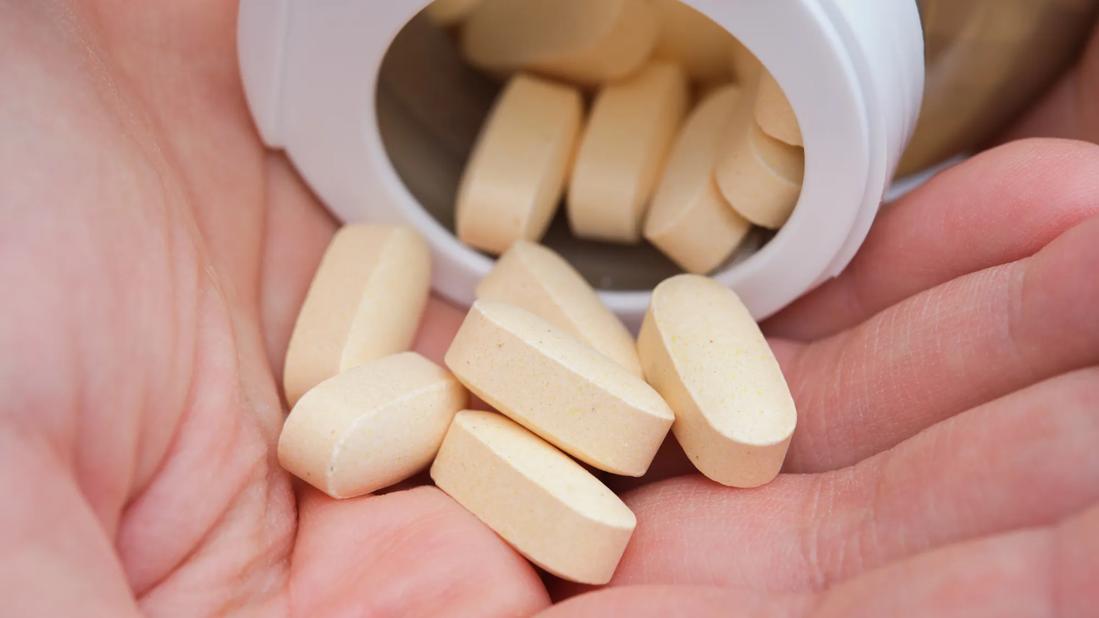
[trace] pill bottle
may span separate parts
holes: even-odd
[[[710,276],[736,290],[756,317],[764,318],[842,270],[860,246],[903,160],[906,174],[920,171],[978,144],[1029,101],[1071,57],[1097,2],[1087,0],[683,0],[737,38],[777,80],[798,118],[806,152],[802,192],[791,217],[776,234],[758,234]],[[453,231],[453,202],[462,167],[500,84],[463,64],[446,32],[423,17],[426,0],[240,0],[238,51],[247,101],[264,143],[284,151],[319,198],[341,220],[409,225],[420,232],[432,248],[434,291],[459,304],[472,303],[475,286],[491,267],[494,259],[459,242]],[[651,288],[679,270],[649,246],[625,247],[582,242],[552,229],[544,242],[564,255],[599,290],[604,302],[630,324],[636,325],[647,309]],[[1048,55],[1026,46],[1056,38]],[[1005,52],[1025,67],[998,66]],[[921,128],[908,155],[904,154],[919,121]]]

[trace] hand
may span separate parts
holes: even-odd
[[[334,225],[281,156],[264,152],[246,110],[236,67],[235,2],[57,3],[0,0],[0,280],[6,290],[0,313],[0,491],[9,501],[0,511],[0,613],[21,616],[219,615],[236,612],[258,615],[460,615],[529,613],[547,604],[547,594],[535,571],[462,508],[432,487],[337,503],[306,487],[295,488],[275,460],[273,445],[284,417],[277,376],[292,322]],[[434,301],[417,348],[437,358],[462,314]]]
[[[280,155],[264,152],[243,105],[233,46],[235,3],[36,3],[0,2],[0,270],[5,297],[0,328],[0,492],[12,498],[0,514],[0,593],[12,615],[250,614],[273,615],[522,615],[544,608],[550,597],[535,571],[468,513],[430,485],[337,503],[291,481],[275,462],[272,447],[284,414],[276,384],[294,314],[334,225]],[[845,612],[844,602],[878,615],[902,600],[909,611],[980,608],[1030,613],[1031,603],[1097,603],[1091,583],[1099,571],[1098,461],[1090,451],[1099,436],[1097,363],[1099,156],[1093,146],[1049,141],[1021,143],[994,151],[954,169],[884,213],[852,269],[768,324],[802,411],[787,474],[758,491],[727,490],[690,475],[645,485],[626,495],[641,522],[615,583],[677,585],[624,587],[579,597],[554,611],[662,613],[668,603],[700,611]],[[462,315],[457,309],[433,301],[416,348],[437,359]],[[669,447],[652,477],[687,471]],[[571,591],[550,581],[559,597]]]
[[[1099,220],[1099,147],[1073,142],[1031,141],[1000,147],[956,167],[883,212],[855,261],[843,274],[764,324],[797,400],[799,417],[784,475],[755,491],[724,488],[691,474],[689,464],[671,448],[655,474],[680,477],[647,484],[624,495],[640,522],[611,588],[561,604],[549,615],[728,615],[732,607],[745,615],[836,616],[951,615],[1023,616],[1088,615],[1099,603],[1099,460],[1094,451],[1099,435]]]

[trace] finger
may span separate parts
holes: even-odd
[[[1095,368],[1052,379],[943,422],[893,449],[849,469],[815,475],[782,475],[768,486],[747,491],[722,487],[694,475],[649,486],[624,497],[637,516],[638,525],[614,578],[614,585],[661,584],[718,585],[787,592],[823,589],[860,573],[947,544],[1021,528],[1051,524],[1099,500],[1099,460],[1092,455],[1099,436],[1099,371]],[[564,595],[577,589],[565,586]]]
[[[266,343],[267,355],[277,383],[281,383],[283,360],[297,314],[326,247],[337,227],[336,223],[311,194],[284,156],[272,153],[266,159],[266,187],[267,205],[260,278],[260,314],[261,326]]]
[[[1072,226],[1099,211],[1099,147],[1083,143],[1051,140],[1032,140],[1006,145],[987,152],[946,171],[884,211],[879,216],[862,248],[845,271],[765,323],[765,332],[771,336],[807,340],[823,337],[853,326],[901,300],[962,275],[1029,256]]]
[[[891,616],[974,616],[1035,618],[1061,616],[1090,616],[1099,602],[1099,589],[1093,584],[1099,576],[1099,508],[1095,508],[1050,529],[1028,530],[947,547],[878,569],[818,594],[767,594],[756,591],[686,586],[638,586],[611,588],[577,597],[539,614],[540,618],[575,618],[618,615],[641,616],[777,616],[816,618],[847,618]]]
[[[1001,137],[1002,141],[1031,137],[1059,137],[1083,140],[1094,143],[1099,141],[1099,107],[1095,103],[1099,98],[1099,29],[1096,29],[1078,64],[1055,85],[1032,110],[1027,113]]]
[[[1099,305],[1099,277],[1095,276],[1099,255],[1099,215],[1070,230],[1028,259],[970,274],[924,292],[878,314],[859,327],[809,345],[785,367],[799,410],[799,427],[792,442],[787,466],[790,471],[819,471],[846,466],[892,446],[936,422],[968,408],[1054,375],[1099,362],[1099,327],[1094,308]]]
[[[1099,367],[1060,376],[976,408],[936,426],[893,449],[851,469],[818,477],[814,502],[829,507],[807,520],[811,577],[818,588],[935,547],[1019,529],[1053,524],[1099,501],[1099,458],[1094,457],[1094,446],[1099,438]]]
[[[291,616],[360,616],[372,615],[413,616],[501,616],[528,615],[548,605],[547,592],[532,567],[478,520],[432,486],[342,501],[334,501],[309,488],[303,496],[298,536],[293,553],[290,580]]]
[[[538,618],[603,618],[609,616],[629,616],[635,618],[664,618],[668,617],[701,618],[726,618],[730,616],[766,616],[770,618],[796,618],[807,614],[813,602],[813,594],[776,594],[750,590],[697,586],[627,586],[609,588],[579,596],[558,604],[538,614]]]
[[[413,349],[436,363],[442,364],[445,353],[465,316],[465,311],[450,303],[437,297],[430,297],[414,343]]]
[[[812,614],[814,618],[851,618],[907,615],[928,616],[1050,617],[1092,615],[1099,602],[1099,588],[1094,585],[1099,573],[1099,509],[1094,508],[1057,526],[1047,529],[1027,530],[943,548],[875,571],[835,587],[821,596]]]

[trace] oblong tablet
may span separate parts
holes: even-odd
[[[635,516],[617,496],[580,465],[519,425],[496,413],[465,410],[455,417],[431,470],[431,476],[438,487],[475,515],[530,561],[556,576],[580,583],[603,584],[609,581],[625,549],[636,523]]]
[[[734,38],[730,47],[729,54],[729,61],[735,80],[738,84],[745,85],[753,83],[757,78],[762,69],[762,65],[753,53],[749,50],[738,40]]]
[[[674,435],[694,465],[708,478],[728,486],[753,487],[767,483],[779,473],[796,423],[796,409],[783,374],[758,326],[735,293],[709,278],[682,274],[662,282],[653,292],[651,306],[644,320],[639,339],[639,351],[647,380],[664,396],[675,412]]]
[[[688,117],[676,139],[645,222],[644,237],[689,273],[706,273],[720,265],[743,240],[751,229],[751,223],[735,212],[721,194],[713,178],[713,170],[724,134],[742,94],[739,86],[722,86],[706,97]]]
[[[533,314],[510,305],[478,300],[471,308],[447,352],[444,361],[459,380],[484,401],[564,451],[601,470],[634,477],[644,474],[674,420],[670,408],[648,384],[621,366]]]
[[[278,454],[280,463],[285,469],[334,498],[347,498],[375,491],[406,479],[427,466],[435,455],[453,417],[467,403],[468,393],[450,373],[413,352],[405,352],[373,361],[350,369],[317,385],[303,396],[288,416],[279,439]]]
[[[581,238],[627,243],[639,242],[643,216],[676,132],[685,112],[687,100],[687,81],[679,66],[661,62],[652,64],[631,79],[606,85],[594,101],[588,124],[580,142],[567,196],[567,213],[572,232]]]
[[[803,146],[802,137],[797,119],[789,102],[781,88],[769,72],[763,71],[756,96],[755,107],[755,119],[762,131],[772,137],[789,145],[798,146]]]
[[[550,249],[535,243],[521,241],[516,243],[498,260],[490,273],[482,281],[475,292],[478,299],[507,303],[533,313],[615,361],[635,375],[642,375],[633,337],[613,313],[603,305],[597,294],[579,273],[566,261]]]
[[[472,65],[493,73],[528,70],[588,85],[598,85],[606,81],[623,78],[638,69],[648,59],[656,40],[658,25],[652,8],[647,0],[484,0],[465,21],[461,42],[463,53]]]
[[[735,40],[730,33],[700,12],[678,0],[652,0],[660,28],[653,54],[655,58],[675,62],[683,66],[691,79],[706,83],[728,81],[732,73],[728,56]]]
[[[801,189],[804,171],[804,154],[802,149],[782,142],[764,133],[755,121],[750,100],[748,113],[738,113],[731,123],[715,168],[715,175],[720,191],[732,207],[741,215],[756,225],[776,230],[788,219],[797,202]]]
[[[426,7],[425,11],[428,17],[437,24],[443,26],[448,26],[453,25],[463,20],[474,10],[481,0],[435,0]]]
[[[312,281],[289,342],[284,365],[283,381],[286,398],[291,406],[311,387],[344,370],[362,363],[408,349],[414,337],[429,294],[430,282],[430,253],[424,241],[411,229],[397,226],[349,225],[340,229],[332,239]]]
[[[525,75],[518,75],[512,79],[502,93],[481,132],[462,177],[456,203],[456,232],[462,242],[496,255],[503,252],[518,239],[541,239],[558,206],[579,135],[582,118],[582,103],[580,95],[575,89]]]

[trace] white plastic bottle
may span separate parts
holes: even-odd
[[[924,88],[923,37],[916,0],[684,0],[732,33],[757,56],[783,88],[798,118],[805,144],[806,165],[802,195],[788,223],[756,253],[713,274],[716,279],[736,290],[757,319],[771,314],[845,267],[863,241],[915,125]],[[422,232],[434,254],[433,284],[437,292],[458,303],[470,304],[476,284],[491,269],[492,259],[465,246],[417,203],[394,169],[378,131],[375,106],[376,81],[383,58],[397,33],[426,4],[426,0],[344,1],[241,0],[238,45],[246,96],[261,134],[268,146],[284,149],[307,182],[332,211],[343,220],[408,224]],[[604,301],[629,323],[638,324],[649,302],[649,290],[601,291]]]

